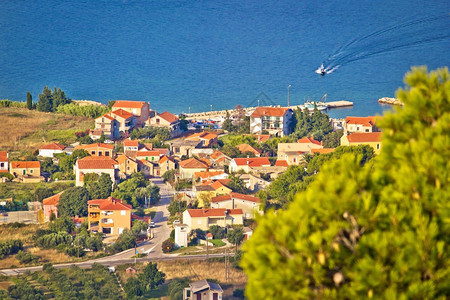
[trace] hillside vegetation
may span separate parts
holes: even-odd
[[[25,108],[11,107],[6,107],[0,108],[0,120],[2,120],[2,125],[0,128],[0,149],[10,151],[19,151],[23,152],[36,150],[39,146],[53,141],[61,143],[71,143],[75,141],[75,132],[82,131],[93,127],[94,120],[91,118],[52,113],[40,112],[36,110],[29,110]]]

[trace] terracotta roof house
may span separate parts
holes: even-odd
[[[191,158],[186,160],[182,161],[179,162],[180,176],[182,179],[189,179],[193,178],[194,173],[197,172],[204,172],[209,170],[209,165],[206,163],[202,161],[195,158]]]
[[[367,145],[371,146],[376,154],[379,154],[381,150],[382,145],[381,136],[382,132],[371,132],[367,133],[362,133],[344,134],[341,138],[341,146],[350,146]]]
[[[116,161],[118,162],[119,166],[119,173],[125,176],[130,176],[134,173],[138,172],[138,164],[136,160],[125,155],[126,154],[122,154],[117,157]]]
[[[203,144],[200,145],[203,147],[210,147],[218,143],[218,135],[210,132],[208,132],[202,131],[204,132],[195,133],[189,136],[184,139],[186,141],[199,141]]]
[[[255,192],[259,191],[261,189],[265,188],[270,185],[270,182],[258,176],[251,174],[238,174],[239,177],[243,182],[248,190]]]
[[[279,143],[277,147],[278,147],[277,154],[277,161],[285,161],[289,165],[297,165],[303,162],[304,154],[312,154],[312,149],[322,149],[323,147],[320,142],[313,139],[307,138],[306,137],[299,140],[301,142],[293,143]]]
[[[260,156],[262,152],[262,151],[248,144],[240,144],[236,146],[239,150],[242,153],[246,152],[250,152],[254,154],[256,158],[257,157],[261,157]]]
[[[348,117],[345,119],[345,123],[344,128],[348,133],[358,133],[356,132],[363,133],[378,132],[380,131],[376,124],[377,119],[383,118],[381,117],[373,116],[369,116],[367,117]]]
[[[271,165],[269,159],[266,157],[255,157],[253,158],[235,158],[231,160],[229,168],[231,173],[232,172],[237,172],[240,170],[247,172],[247,173],[251,171],[255,168],[264,167],[270,167]]]
[[[175,170],[177,165],[176,161],[171,157],[169,156],[163,155],[158,162],[160,168],[161,174],[162,175],[166,172],[170,170]]]
[[[306,137],[304,137],[298,140],[297,143],[306,144],[311,144],[319,146],[322,146],[322,143],[316,140],[311,136],[310,138]]]
[[[276,107],[257,107],[254,112],[250,116],[250,132],[256,134],[261,134],[265,131],[272,135],[276,136],[280,136],[289,135],[293,129],[291,125],[293,118],[293,112],[290,108]]]
[[[197,178],[200,178],[201,182],[204,182],[208,180],[222,179],[226,179],[230,176],[228,174],[223,171],[204,171],[202,172],[196,172],[195,171],[193,180],[197,180]]]
[[[10,173],[16,178],[25,183],[30,183],[43,181],[40,174],[40,168],[41,166],[39,161],[10,161]]]
[[[209,208],[211,209],[188,209],[183,212],[183,223],[187,225],[191,230],[197,229],[208,230],[211,225],[218,225],[222,227],[236,225],[243,225],[243,213],[242,209]]]
[[[0,173],[8,173],[9,171],[9,154],[6,152],[8,151],[0,151]]]
[[[61,192],[53,196],[43,199],[42,203],[43,205],[44,221],[46,222],[50,221],[51,214],[54,213],[56,218],[58,218],[58,211],[57,206],[59,205],[59,201],[60,197],[63,192]]]
[[[203,280],[193,282],[189,284],[189,287],[184,288],[183,295],[183,300],[218,300],[222,299],[223,291],[219,284],[214,283]]]
[[[160,155],[159,151],[153,151],[155,150],[149,151],[145,151],[145,150],[143,151],[137,151],[136,156],[137,159],[140,160],[144,160],[156,163],[158,163],[160,159]]]
[[[119,124],[119,131],[122,132],[130,132],[133,128],[137,126],[137,123],[136,116],[129,112],[123,109],[117,109],[113,111],[108,114],[115,119]]]
[[[92,140],[99,140],[102,136],[103,134],[104,136],[104,132],[100,129],[90,129],[89,132],[89,136],[90,136]],[[110,138],[108,137],[105,135],[106,138]]]
[[[212,198],[219,195],[223,195],[231,193],[232,189],[227,186],[231,180],[228,179],[220,179],[216,180],[204,182],[202,185],[193,186],[193,190],[196,194],[196,196],[198,203],[198,207],[202,208],[205,207],[205,202],[210,202]]]
[[[289,165],[286,160],[277,160],[275,164],[275,166],[280,167],[289,167]]]
[[[131,214],[132,206],[125,203],[121,200],[109,196],[107,199],[97,199],[88,201],[88,222],[90,231],[99,232],[109,235],[118,235],[122,233],[124,229],[131,229]]]
[[[209,157],[211,162],[211,166],[214,167],[224,167],[225,165],[227,166],[229,165],[231,161],[231,157],[230,157],[226,155],[220,151],[219,150],[215,150]]]
[[[66,146],[56,143],[51,143],[40,147],[39,150],[39,156],[46,157],[54,157],[54,154],[57,153],[63,153]]]
[[[118,162],[114,160],[109,157],[103,156],[89,156],[77,160],[74,166],[74,170],[76,177],[76,186],[84,186],[84,175],[91,173],[95,173],[99,175],[103,173],[107,173],[111,178],[112,182],[115,183],[118,173],[119,166]]]
[[[170,156],[170,150],[167,148],[151,148],[153,149],[149,149],[147,150],[154,151],[158,151],[160,156],[161,156],[161,157],[165,155],[166,156]]]
[[[80,145],[75,147],[74,150],[83,149],[87,151],[91,156],[98,156],[100,157],[104,156],[112,158],[114,154],[113,153],[114,146],[110,144],[100,143],[93,143],[95,144]]]
[[[164,112],[159,114],[153,117],[149,118],[146,124],[146,126],[150,126],[163,127],[168,129],[171,134],[172,138],[180,135],[183,131],[180,126],[180,120],[174,115],[166,111]]]
[[[114,140],[120,137],[120,135],[119,128],[120,130],[120,125],[119,121],[115,119],[110,115],[111,113],[109,112],[95,119],[95,130],[100,130],[105,136],[106,137],[112,140]]]
[[[261,209],[261,203],[260,198],[248,195],[237,193],[231,192],[230,194],[213,197],[211,200],[211,208],[241,209],[244,214],[244,218],[248,219],[254,218],[256,214],[260,214],[262,210]]]
[[[116,100],[113,106],[113,110],[117,109],[121,109],[133,114],[136,118],[136,122],[137,126],[144,126],[149,117],[150,109],[150,104],[142,101]]]

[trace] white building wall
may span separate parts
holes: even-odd
[[[185,224],[181,224],[179,225],[175,225],[175,243],[176,247],[187,247],[188,243],[188,239],[189,227]]]

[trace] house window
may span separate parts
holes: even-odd
[[[356,130],[359,131],[359,127],[356,127]]]
[[[368,131],[369,133],[369,129],[365,129],[366,134]]]
[[[95,155],[97,153],[95,151],[91,151],[91,155]]]
[[[26,174],[26,170],[23,170],[23,175],[25,175]]]
[[[295,158],[293,158],[293,162],[296,163],[297,161],[297,159]]]
[[[377,148],[379,151],[380,148],[380,144],[377,144]]]
[[[33,173],[33,170],[31,168],[30,173]]]
[[[156,124],[160,124],[160,119],[157,118],[156,120]]]
[[[102,151],[99,151],[98,154],[98,156],[102,156],[103,155]]]
[[[156,158],[152,157],[152,161],[154,161],[154,159]]]
[[[3,168],[4,168],[4,163],[0,163],[0,167]]]
[[[109,156],[109,151],[105,151],[105,156]]]

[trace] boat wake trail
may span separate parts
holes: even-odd
[[[346,64],[368,58],[373,56],[380,55],[390,52],[415,47],[421,45],[445,40],[450,38],[450,14],[427,17],[400,23],[374,31],[363,36],[354,39],[343,45],[329,56],[315,72],[322,75],[333,73],[335,71]]]

